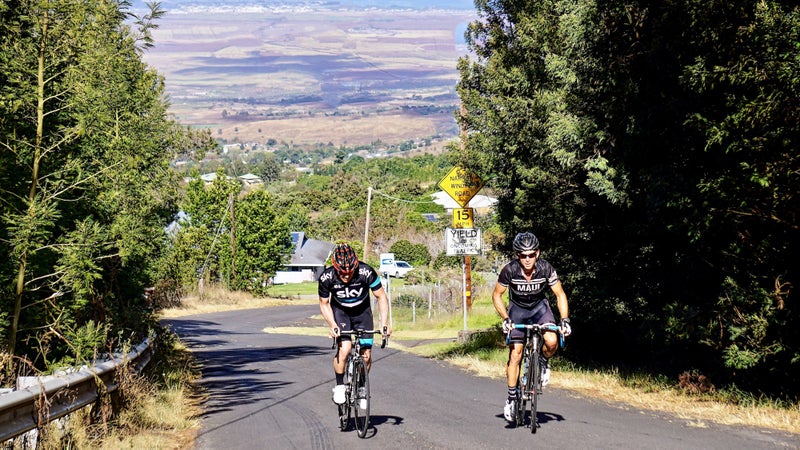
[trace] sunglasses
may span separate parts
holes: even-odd
[[[526,253],[528,254],[520,253],[518,255],[519,259],[532,259],[536,257],[538,253],[534,252],[532,253]]]
[[[353,275],[355,271],[355,269],[347,271],[341,270],[337,271],[338,275],[343,278],[349,277]]]

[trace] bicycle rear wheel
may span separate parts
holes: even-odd
[[[539,351],[538,350],[531,352],[531,360],[529,364],[529,368],[530,372],[528,378],[530,385],[530,400],[531,422],[531,432],[535,434],[539,425],[537,415],[538,399],[541,389],[541,370],[539,358]]]
[[[370,423],[370,402],[369,379],[366,365],[362,359],[356,363],[354,370],[353,397],[355,400],[353,406],[356,427],[359,437],[364,438]]]

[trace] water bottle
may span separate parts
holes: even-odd
[[[347,368],[345,374],[346,374],[345,379],[345,383],[348,384],[351,382],[353,375],[353,362],[352,358],[348,358]]]

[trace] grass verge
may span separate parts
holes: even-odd
[[[174,334],[162,330],[151,362],[142,374],[121,370],[117,376],[117,390],[111,394],[101,395],[98,402],[90,408],[83,408],[70,415],[69,420],[52,422],[40,431],[36,448],[46,450],[69,449],[118,449],[122,448],[173,449],[187,449],[193,446],[195,434],[200,427],[199,415],[201,411],[200,403],[202,396],[195,386],[195,382],[199,377],[199,371],[190,352],[183,346]]]

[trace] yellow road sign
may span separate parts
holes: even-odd
[[[454,199],[462,208],[466,206],[472,198],[483,186],[484,182],[478,175],[466,169],[459,167],[454,167],[439,181],[438,186]]]
[[[474,213],[472,208],[465,208],[461,209],[453,209],[453,228],[474,228]]]

